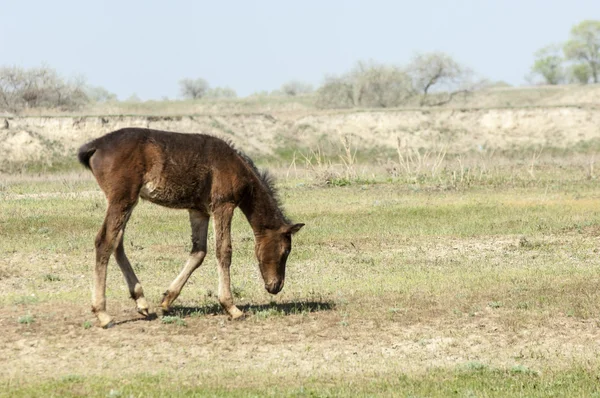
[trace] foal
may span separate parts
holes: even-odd
[[[221,305],[233,320],[244,314],[234,305],[230,287],[231,241],[231,221],[236,206],[242,210],[253,230],[255,238],[255,252],[266,290],[276,295],[284,286],[286,261],[291,251],[291,236],[305,224],[292,224],[285,216],[280,208],[274,188],[267,174],[261,174],[247,156],[222,140],[208,135],[175,133],[137,128],[126,128],[107,134],[84,145],[79,149],[78,160],[91,170],[107,199],[108,205],[105,220],[95,240],[96,256],[92,308],[102,327],[112,326],[112,319],[106,311],[106,281],[108,260],[113,252],[140,314],[148,316],[148,305],[141,285],[124,251],[123,236],[127,222],[139,198],[167,207],[188,209],[192,233],[192,251],[183,269],[163,295],[161,306],[167,311],[195,269],[200,266],[207,252],[207,233],[210,213],[213,217],[219,276],[218,298]]]

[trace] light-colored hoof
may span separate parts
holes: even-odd
[[[109,323],[101,327],[104,329],[109,329],[115,326],[115,322],[112,320],[110,321],[109,322]]]
[[[141,297],[136,300],[137,310],[137,312],[145,317],[149,317],[149,307],[147,302],[145,298]]]
[[[171,309],[171,305],[174,300],[174,297],[172,297],[172,293],[167,290],[163,294],[163,298],[161,302],[161,308],[163,312],[168,313]]]
[[[233,320],[241,320],[245,319],[245,315],[244,312],[243,312],[236,307],[233,307],[228,311],[230,316],[230,319]]]
[[[149,311],[147,308],[137,308],[137,312],[141,315],[145,317],[149,317],[150,316]]]
[[[105,329],[111,328],[114,324],[114,323],[112,319],[108,314],[104,312],[101,312],[96,314],[99,321],[99,326]]]

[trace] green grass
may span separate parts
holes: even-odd
[[[187,326],[187,324],[184,319],[178,316],[162,316],[160,321],[164,324],[173,324],[179,326],[183,326],[183,327]]]
[[[24,325],[28,325],[32,324],[35,320],[33,316],[34,315],[28,314],[18,318],[18,323]]]
[[[328,397],[353,396],[368,397],[373,396],[396,397],[443,397],[454,396],[501,397],[514,396],[537,397],[572,397],[576,396],[595,397],[600,396],[600,388],[597,381],[598,369],[589,369],[578,367],[570,371],[553,374],[539,374],[522,367],[513,367],[509,369],[497,369],[469,363],[454,370],[432,369],[421,375],[390,374],[378,375],[364,375],[358,380],[343,380],[332,385],[331,381],[314,376],[300,377],[294,380],[273,380],[258,384],[254,380],[261,375],[229,374],[228,378],[250,386],[218,387],[212,380],[200,380],[202,386],[191,380],[174,380],[168,375],[141,375],[116,379],[70,375],[57,380],[27,384],[5,382],[0,384],[0,396],[23,397],[29,396],[68,397],[82,396],[99,397],[122,396],[178,396],[277,397]]]

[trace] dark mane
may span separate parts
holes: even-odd
[[[242,151],[235,147],[235,146],[230,140],[224,140],[244,161],[249,167],[261,183],[275,203],[276,206],[279,210],[283,219],[287,224],[291,224],[291,222],[285,214],[285,212],[282,206],[278,190],[275,185],[275,178],[266,170],[259,170],[252,159]]]

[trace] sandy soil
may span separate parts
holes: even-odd
[[[3,331],[0,349],[3,365],[0,370],[0,378],[54,378],[70,375],[98,375],[113,377],[142,373],[148,374],[177,372],[181,377],[187,374],[208,377],[228,371],[243,373],[265,372],[283,376],[300,377],[311,374],[360,376],[390,372],[419,373],[431,368],[464,366],[475,361],[491,366],[508,367],[520,364],[541,372],[547,366],[555,369],[597,357],[600,353],[600,330],[595,321],[583,321],[563,317],[549,318],[545,324],[513,330],[501,319],[505,314],[490,311],[473,318],[441,319],[409,324],[399,319],[386,321],[351,321],[344,325],[335,311],[328,310],[313,312],[307,315],[287,315],[259,321],[251,317],[243,321],[228,321],[222,314],[186,318],[187,327],[163,324],[158,319],[150,321],[141,320],[129,306],[116,311],[118,324],[111,329],[83,328],[81,324],[91,316],[79,306],[40,306],[35,311],[43,313],[34,324],[14,327],[16,319],[21,312],[17,306],[1,308],[0,327]]]

